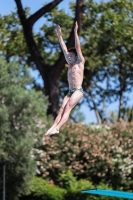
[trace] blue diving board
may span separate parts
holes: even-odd
[[[120,197],[122,198],[133,199],[133,193],[129,192],[118,191],[114,190],[109,190],[99,189],[95,188],[95,189],[84,190],[80,191],[83,193],[94,194],[107,196]]]

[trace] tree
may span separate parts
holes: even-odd
[[[29,58],[28,51],[24,38],[23,33],[23,31],[21,27],[19,18],[18,17],[17,12],[11,12],[10,15],[0,16],[0,22],[1,26],[0,33],[0,56],[4,57],[4,60],[5,58],[7,62],[14,61],[21,63],[21,65],[29,64],[28,61]],[[28,9],[25,9],[25,11],[28,15]]]
[[[17,7],[18,14],[23,28],[24,34],[25,39],[30,53],[32,57],[32,59],[40,73],[44,82],[45,88],[45,93],[49,98],[50,105],[49,106],[48,110],[48,114],[52,114],[55,118],[57,114],[59,107],[59,89],[58,87],[59,83],[60,75],[65,65],[65,61],[63,53],[60,54],[58,59],[56,60],[54,64],[50,66],[49,64],[45,62],[45,60],[42,56],[37,45],[33,36],[32,29],[35,22],[41,17],[52,9],[62,1],[60,0],[55,0],[52,2],[46,5],[39,10],[35,13],[27,18],[26,17],[25,12],[22,6],[21,1],[22,0],[15,0]],[[74,22],[77,20],[80,28],[83,9],[83,0],[77,0]],[[72,29],[69,37],[67,41],[67,46],[69,47],[74,45],[74,36],[73,31],[74,27],[74,23],[73,24]]]
[[[127,106],[128,98],[128,93],[132,91],[133,81],[133,74],[132,55],[133,49],[132,45],[133,41],[133,34],[132,30],[133,26],[133,20],[132,12],[133,2],[125,0],[121,1],[113,0],[108,2],[103,2],[95,4],[93,1],[86,1],[86,7],[83,20],[81,36],[84,43],[84,53],[86,60],[86,66],[84,86],[86,89],[87,96],[86,101],[91,109],[95,109],[95,112],[98,113],[97,117],[99,121],[107,120],[105,115],[101,106],[102,102],[107,103],[115,102],[117,99],[119,103],[118,114],[118,120],[123,117],[122,111],[123,107]]]
[[[95,111],[98,123],[100,123],[105,120],[109,120],[104,112],[103,105],[112,103],[118,100],[119,104],[118,113],[118,120],[123,117],[123,109],[128,107],[128,95],[132,90],[133,79],[132,54],[132,9],[132,1],[128,1],[126,0],[118,2],[117,0],[113,0],[108,2],[102,2],[98,3],[86,0],[80,8],[84,15],[80,28],[80,37],[82,45],[82,50],[86,60],[85,67],[85,73],[83,87],[86,93],[85,98],[82,99],[82,103],[86,103],[89,108]],[[61,63],[65,62],[54,30],[57,24],[61,24],[64,33],[63,37],[67,43],[69,37],[72,33],[70,28],[73,27],[73,17],[58,9],[59,8],[53,8],[50,12],[46,12],[44,16],[47,23],[42,26],[38,33],[31,32],[35,43],[41,55],[43,60],[45,60],[44,67],[41,67],[43,73],[47,77],[43,77],[44,83],[44,89],[41,88],[49,98],[50,105],[49,110],[57,109],[59,102],[64,94],[66,94],[68,90],[66,75],[67,71]],[[24,60],[33,70],[37,66],[26,47],[24,54],[23,48],[26,44],[22,46],[21,41],[17,39],[21,37],[23,42],[22,31],[12,31],[14,28],[6,25],[11,23],[9,17],[5,19],[5,27],[10,27],[6,33],[8,38],[8,32],[11,32],[11,40],[8,44],[4,43],[2,48],[6,49],[7,58],[12,53],[18,57],[14,58],[19,60],[22,65]],[[20,58],[16,50],[14,41],[19,41],[19,52],[21,52]],[[25,9],[26,24],[32,15]],[[75,14],[75,3],[71,3],[71,11]],[[15,18],[11,17],[13,25],[15,24],[16,14],[14,14]],[[37,84],[35,86],[36,90],[40,89]],[[14,37],[15,33],[21,34]],[[53,103],[51,103],[51,99],[55,99]],[[59,100],[59,89],[61,96]],[[21,27],[20,24],[15,27]],[[56,5],[54,4],[46,4],[49,5]],[[41,65],[43,65],[40,58]],[[13,38],[14,42],[11,42]],[[17,24],[19,20],[17,19]]]
[[[0,170],[2,173],[2,162],[7,159],[11,157],[13,158],[13,162],[8,162],[6,169],[6,199],[10,199],[15,200],[22,194],[27,192],[30,181],[30,179],[35,172],[36,167],[35,162],[32,157],[32,150],[36,143],[36,139],[39,142],[47,124],[46,118],[47,100],[43,96],[42,92],[35,92],[31,87],[33,80],[29,75],[27,67],[23,67],[13,62],[7,63],[0,57],[0,163]],[[0,188],[2,188],[2,175],[0,178]]]

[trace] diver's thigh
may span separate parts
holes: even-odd
[[[69,104],[72,108],[73,107],[78,103],[83,96],[83,93],[81,91],[77,90],[72,94],[71,98],[70,96]]]

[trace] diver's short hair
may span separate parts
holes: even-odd
[[[73,53],[77,56],[77,52],[75,47],[72,47],[68,49],[68,52],[72,52]]]

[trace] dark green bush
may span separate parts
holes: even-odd
[[[77,181],[76,179],[71,172],[67,172],[69,173],[64,174],[63,173],[59,179],[61,185],[62,183],[62,187],[66,187],[64,188],[62,188],[58,186],[52,185],[47,181],[39,177],[34,177],[34,178],[31,183],[29,195],[21,197],[20,200],[108,200],[116,200],[116,198],[115,197],[111,197],[95,195],[91,195],[82,193],[81,190],[88,189],[86,188],[91,189],[97,187],[97,188],[106,189],[112,189],[103,184],[100,184],[96,186],[92,185],[92,183],[88,181],[82,179]]]
[[[36,177],[34,177],[31,183],[30,188],[30,194],[26,196],[21,197],[20,199],[23,200],[64,200],[64,197],[67,192],[65,189],[60,188],[57,186],[52,185],[47,181],[42,178]]]
[[[98,188],[102,189],[106,189],[111,190],[111,188],[106,185],[101,183],[101,184],[95,186],[90,182],[86,180],[81,179],[79,180],[75,179],[77,178],[73,176],[72,172],[68,171],[67,173],[63,174],[61,174],[59,180],[61,185],[67,190],[67,192],[65,196],[65,200],[108,200],[116,200],[116,198],[115,197],[111,197],[95,195],[86,194],[81,192],[82,190]],[[119,200],[121,200],[120,198]]]

